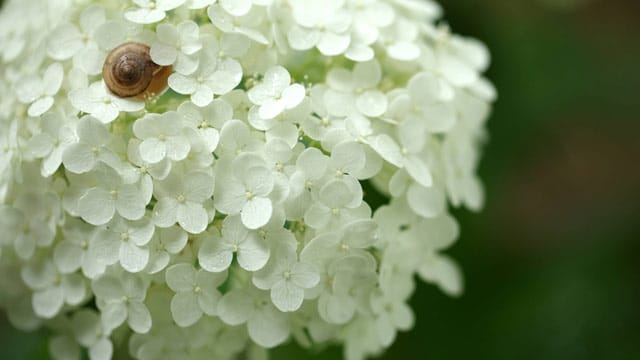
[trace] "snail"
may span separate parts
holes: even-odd
[[[103,67],[103,75],[104,81],[107,87],[114,95],[125,98],[128,97],[136,97],[142,99],[151,96],[160,94],[167,88],[168,78],[171,73],[171,66],[162,66],[155,63],[151,59],[149,46],[141,43],[129,42],[118,46],[111,51],[106,58]]]

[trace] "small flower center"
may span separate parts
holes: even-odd
[[[304,185],[307,190],[311,190],[311,189],[313,186],[313,182],[310,180],[306,180]]]

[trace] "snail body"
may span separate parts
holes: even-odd
[[[107,87],[114,95],[125,98],[130,97],[144,98],[148,96],[161,94],[167,88],[168,78],[171,73],[171,66],[162,66],[153,62],[150,55],[150,48],[146,45],[141,43],[131,42],[120,45],[113,49],[107,56],[103,66],[103,78]]]

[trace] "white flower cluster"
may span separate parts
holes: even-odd
[[[214,359],[257,358],[291,338],[303,346],[331,343],[343,344],[347,359],[362,359],[379,353],[392,343],[397,331],[411,329],[414,319],[407,302],[414,288],[414,274],[454,296],[462,291],[461,276],[453,260],[442,253],[458,236],[457,223],[448,212],[448,205],[479,209],[484,199],[475,171],[494,88],[482,75],[490,59],[484,46],[475,40],[454,35],[439,21],[440,6],[428,0],[6,0],[0,16],[0,304],[16,327],[29,330],[45,326],[55,331],[49,347],[55,359],[78,359],[85,350],[91,359],[107,359],[122,345],[137,359]],[[109,50],[130,41],[148,44],[153,62],[172,67],[168,91],[141,99],[113,96],[103,82],[101,70]],[[367,201],[380,193],[390,202],[373,210]]]

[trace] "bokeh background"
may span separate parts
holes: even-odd
[[[487,207],[479,214],[453,210],[461,222],[462,236],[450,252],[465,269],[466,293],[458,299],[447,298],[433,286],[419,284],[411,302],[417,318],[415,329],[401,334],[381,359],[640,359],[640,0],[440,0],[445,10],[445,18],[455,32],[480,38],[490,47],[494,60],[488,75],[500,93],[489,126],[490,136],[480,170],[487,189]],[[27,334],[13,330],[0,314],[0,359],[48,359],[46,332]],[[272,352],[272,359],[341,359],[341,349],[336,347],[302,350],[291,344]]]

